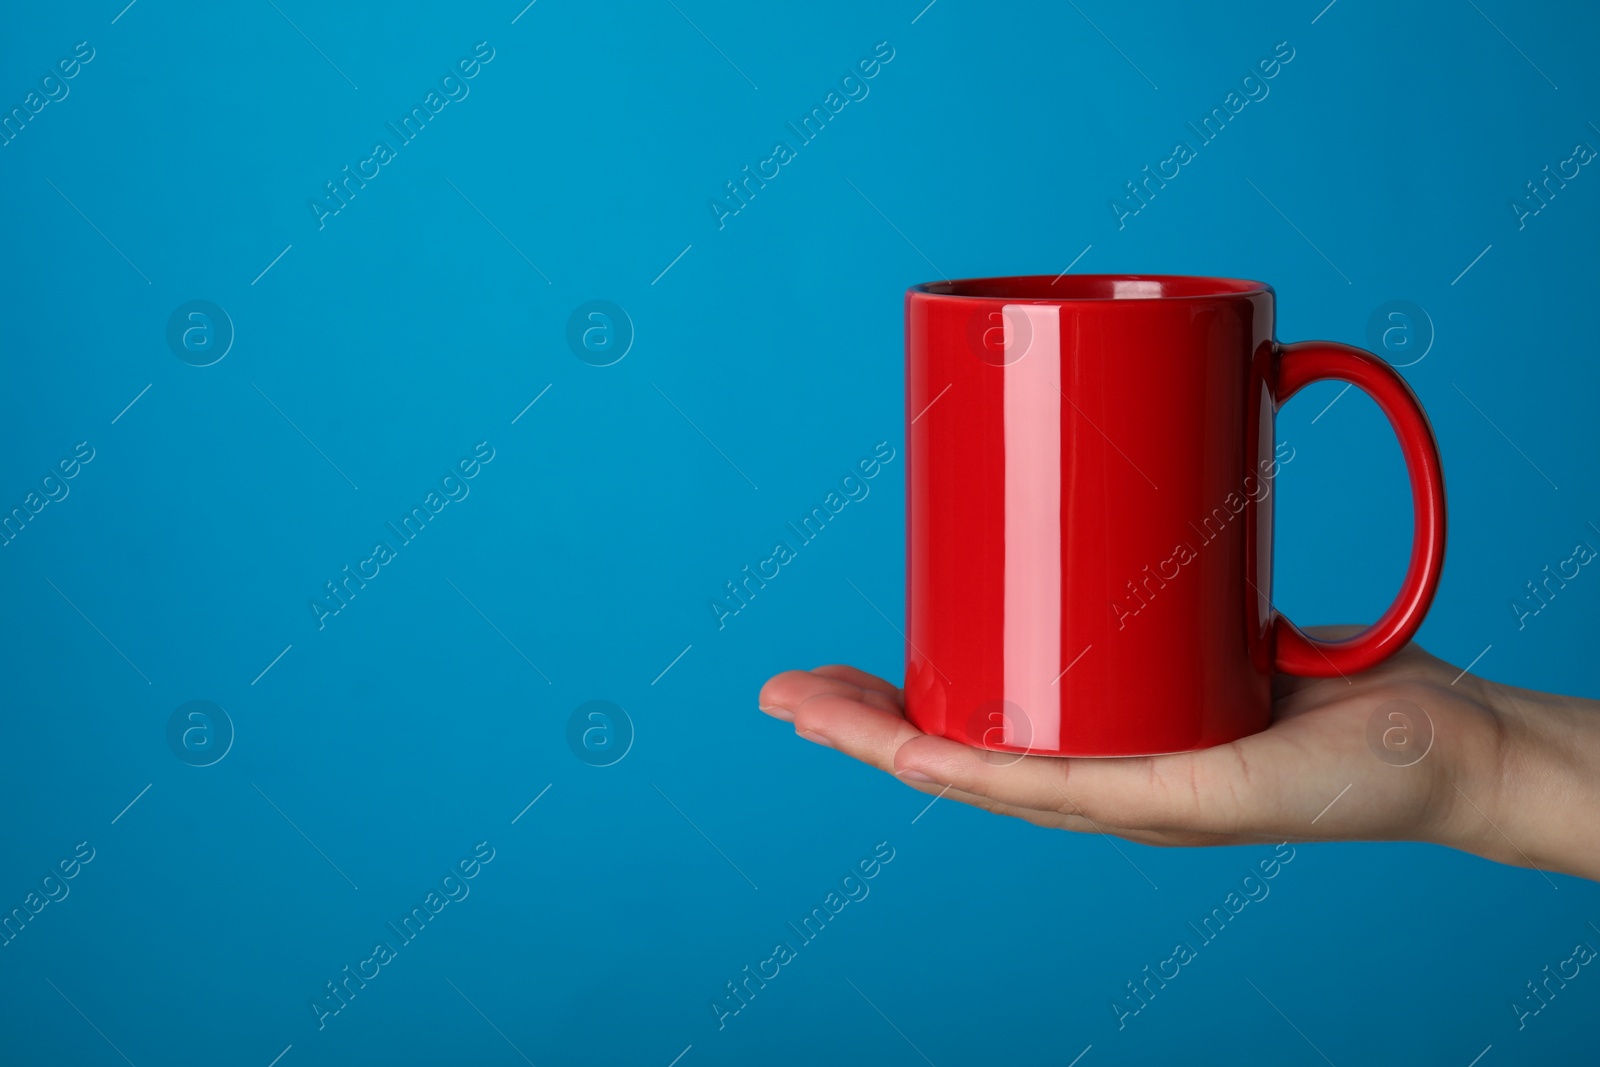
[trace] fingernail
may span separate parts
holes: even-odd
[[[897,776],[904,780],[926,783],[935,783],[934,779],[923,772],[913,769],[909,769],[897,772]]]
[[[784,721],[793,721],[794,715],[790,710],[778,705],[760,705],[759,710],[771,716]]]
[[[813,731],[805,730],[797,731],[798,735],[812,742],[825,747],[834,747],[831,741],[821,734]]]

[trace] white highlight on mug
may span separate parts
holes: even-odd
[[[1005,715],[1003,743],[1049,751],[1059,747],[1060,722],[1053,710],[1061,694],[1050,683],[1060,669],[1062,572],[1061,567],[1061,398],[1055,384],[1060,376],[1060,311],[1056,305],[1004,304],[1006,356],[1003,371],[1004,444],[1007,457],[1027,457],[1026,461],[1005,463],[1004,509],[1005,555],[1003,630],[1003,683],[1005,698],[1021,710],[1021,722]]]
[[[1112,281],[1114,299],[1158,299],[1164,296],[1162,281],[1152,279],[1120,278]]]

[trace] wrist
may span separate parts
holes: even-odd
[[[1495,725],[1494,740],[1452,790],[1460,810],[1457,824],[1467,828],[1470,851],[1504,863],[1600,880],[1600,775],[1600,702],[1537,692],[1473,678],[1479,698]]]

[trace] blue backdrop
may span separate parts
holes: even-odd
[[[1600,195],[1593,10],[1492,0],[1208,5],[831,3],[773,8],[706,0],[415,5],[103,1],[7,7],[0,39],[0,189],[6,201],[1,573],[7,773],[0,785],[1,1061],[89,1064],[580,1063],[1152,1063],[1514,1063],[1592,1050],[1600,978],[1579,978],[1520,1029],[1511,1003],[1582,940],[1600,946],[1598,887],[1414,844],[1300,846],[1253,905],[1121,1030],[1111,1004],[1273,849],[1163,850],[1043,830],[916,794],[757,713],[756,688],[776,670],[844,660],[899,679],[903,590],[902,291],[916,281],[1000,273],[1151,271],[1260,277],[1278,288],[1280,337],[1378,345],[1423,397],[1445,455],[1453,525],[1443,585],[1420,639],[1431,651],[1504,682],[1593,696],[1600,578],[1580,578],[1520,627],[1510,602],[1583,539],[1600,544],[1592,316]],[[1398,586],[1411,526],[1403,469],[1387,423],[1363,395],[1324,383],[1287,406],[1277,432],[1297,449],[1278,494],[1278,602],[1305,624],[1372,619]],[[711,602],[882,441],[898,458],[756,598],[721,624]],[[810,942],[790,930],[865,860],[875,874]],[[721,1020],[712,1007],[783,939],[798,955]],[[974,903],[1012,901],[1016,928],[974,926]]]

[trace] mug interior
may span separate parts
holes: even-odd
[[[913,286],[911,291],[933,295],[995,299],[1060,301],[1212,298],[1270,291],[1270,287],[1258,281],[1214,277],[1140,274],[1120,275],[1062,274],[1054,277],[1046,275],[947,280]]]

